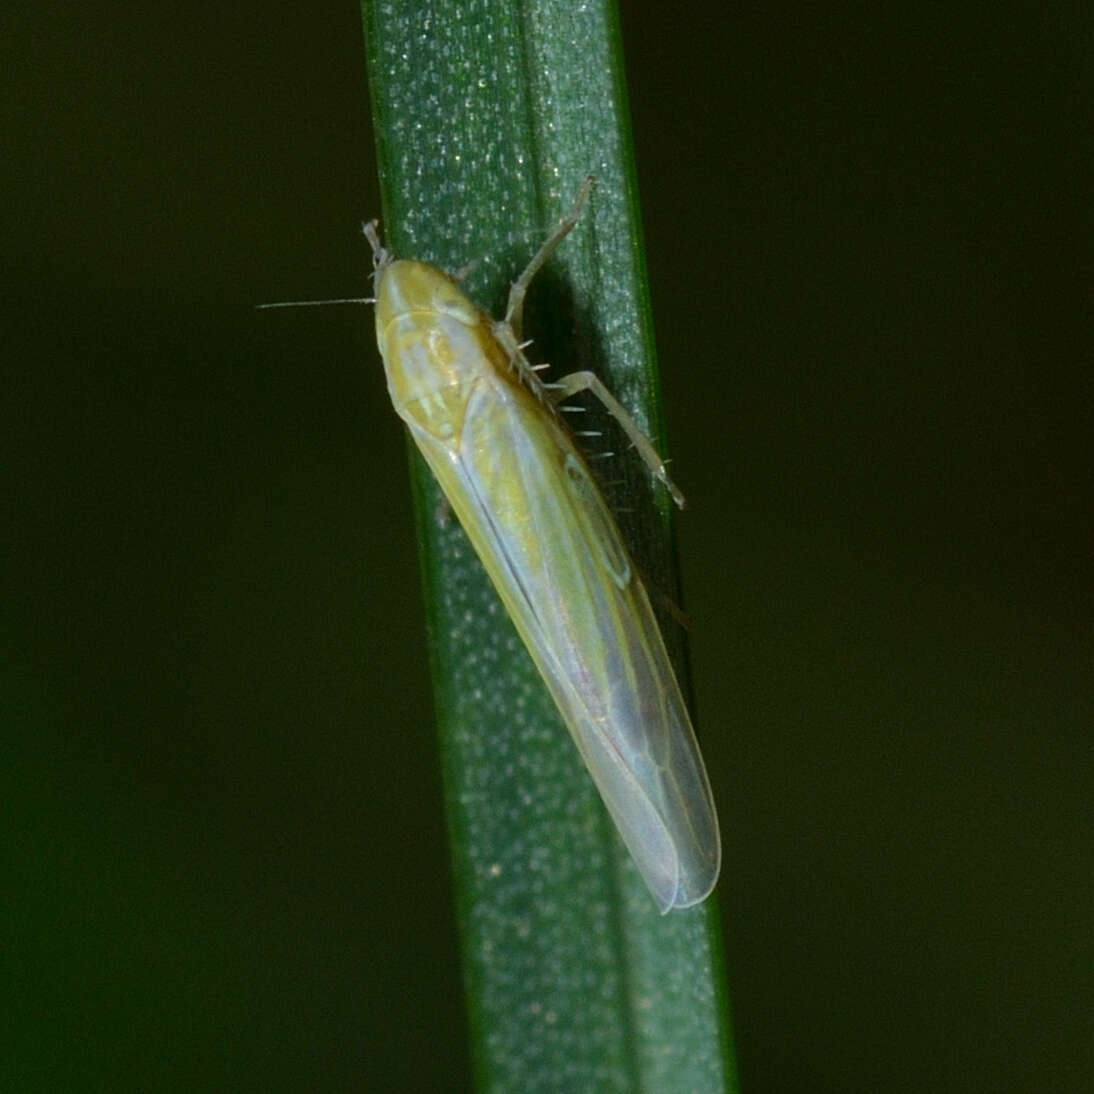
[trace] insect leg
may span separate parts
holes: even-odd
[[[373,252],[374,269],[378,271],[385,269],[394,260],[391,252],[384,248],[380,240],[377,228],[379,222],[375,219],[362,225],[362,230]]]
[[[644,461],[669,492],[678,507],[683,508],[685,504],[684,496],[669,477],[664,463],[649,440],[632,417],[592,372],[580,371],[562,377],[548,387],[553,402],[557,403],[581,392],[587,391],[597,398],[619,424]]]
[[[573,205],[556,229],[545,241],[510,289],[507,311],[503,323],[513,331],[516,341],[521,341],[521,332],[524,298],[534,277],[577,223],[596,181],[594,177],[590,176],[583,181]]]

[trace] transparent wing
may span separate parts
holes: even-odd
[[[570,437],[529,393],[500,377],[483,378],[469,396],[460,437],[446,444],[408,424],[491,577],[556,702],[609,811],[662,912],[700,902],[714,886],[720,865],[720,841],[710,788],[685,705],[646,593],[624,549],[617,527]]]

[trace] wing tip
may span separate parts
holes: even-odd
[[[670,904],[659,906],[662,916],[675,909],[683,910],[699,905],[710,896],[717,884],[720,874],[720,845],[707,870],[690,878],[691,884],[682,876],[678,862],[677,869],[677,879]]]

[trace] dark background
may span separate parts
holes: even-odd
[[[814,15],[708,3],[676,16],[648,5],[623,12],[640,178],[675,475],[690,498],[679,531],[701,729],[727,842],[721,901],[745,1092],[1090,1090],[1094,1049],[1092,906],[1094,649],[1090,217],[1094,34],[1088,6],[835,6]],[[7,1090],[464,1090],[470,1083],[402,433],[388,405],[366,311],[322,308],[273,323],[250,310],[256,301],[363,293],[369,258],[357,222],[379,211],[358,11],[345,5],[173,7],[6,14],[2,246],[4,580],[2,789],[0,1086]]]

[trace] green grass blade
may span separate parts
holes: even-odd
[[[716,903],[660,917],[614,831],[538,676],[457,524],[451,519],[423,462],[412,457],[431,638],[431,650],[475,1061],[482,1090],[720,1091],[735,1089]],[[499,315],[511,280],[571,201],[582,178],[592,172],[600,181],[585,218],[532,289],[527,328],[537,338],[532,358],[596,371],[655,439],[662,431],[616,12],[611,2],[484,0],[476,3],[366,0],[363,6],[384,205],[384,235],[393,252],[455,270],[476,262],[465,283],[478,303]],[[623,456],[612,463],[608,493],[651,589],[675,595],[668,500],[651,489],[644,469]],[[669,625],[666,638],[684,670],[680,631]]]

